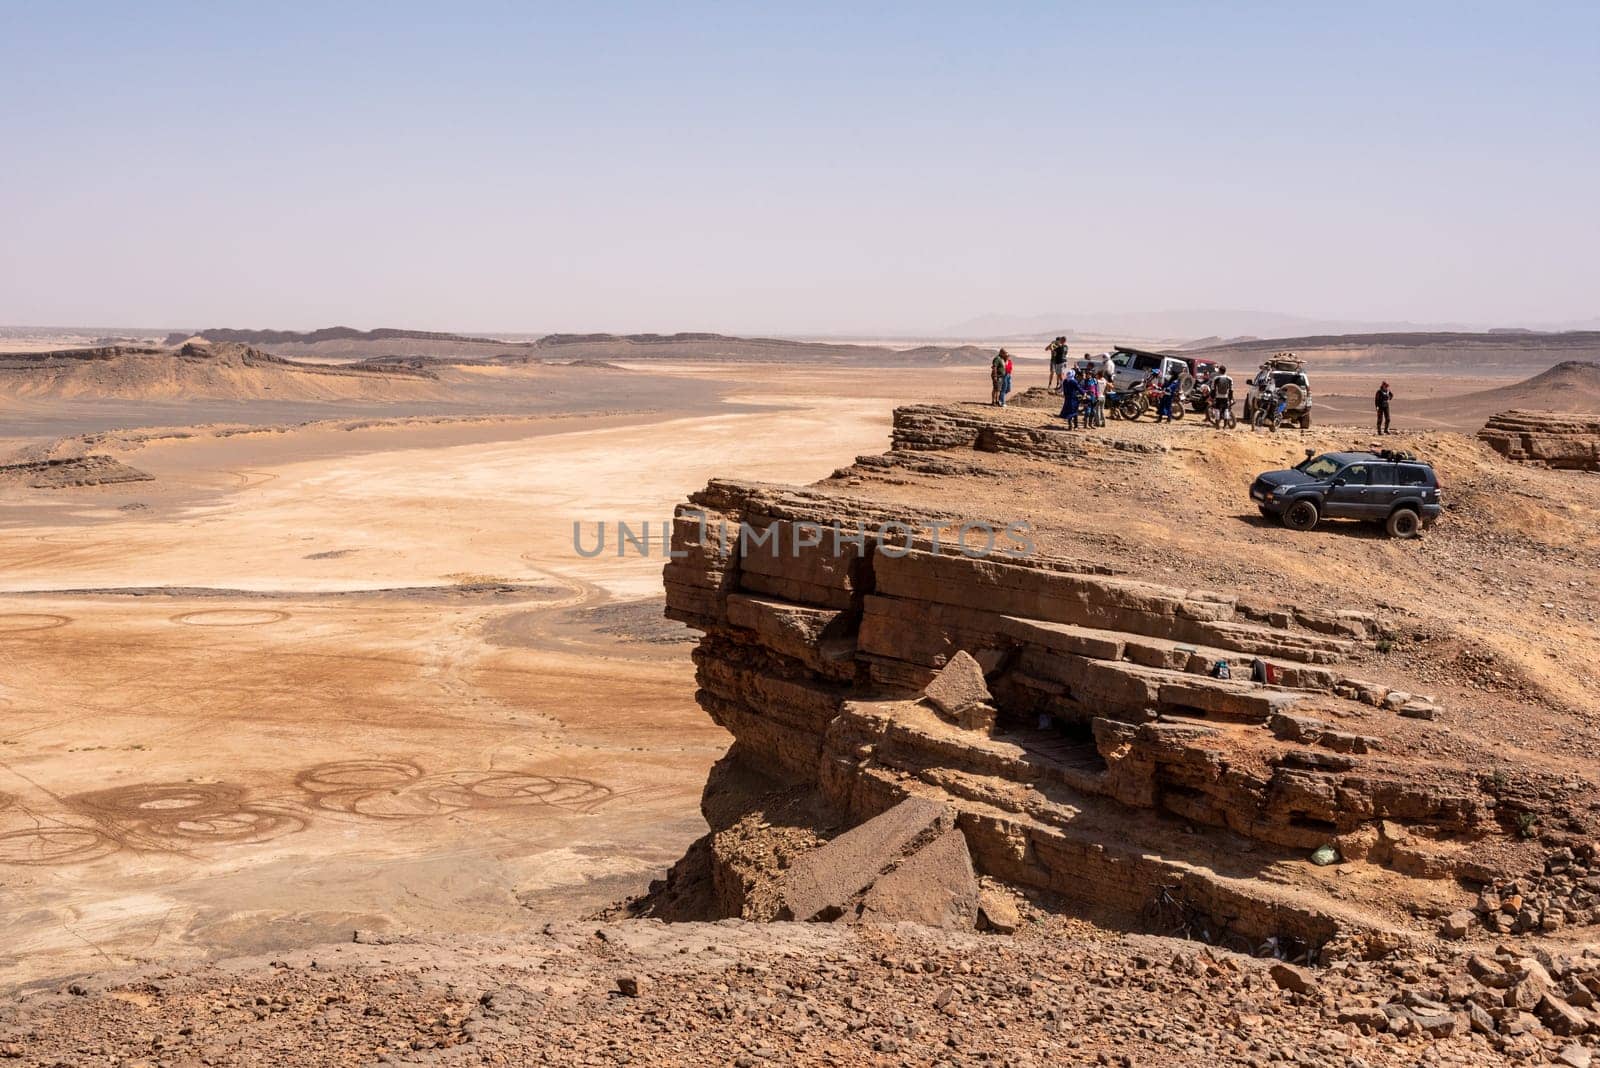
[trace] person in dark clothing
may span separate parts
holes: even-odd
[[[1065,372],[1068,353],[1068,346],[1064,336],[1058,336],[1046,347],[1049,357],[1049,388],[1058,389],[1064,384]]]
[[[1381,435],[1390,433],[1390,406],[1393,396],[1389,383],[1385,381],[1380,386],[1375,395],[1377,433]]]
[[[1174,406],[1177,401],[1181,386],[1180,377],[1174,372],[1168,379],[1162,389],[1156,422],[1174,422],[1173,414]]]
[[[1079,412],[1081,383],[1076,373],[1066,374],[1062,381],[1061,388],[1064,398],[1064,403],[1061,415],[1067,420],[1068,429],[1077,429],[1079,425]]]

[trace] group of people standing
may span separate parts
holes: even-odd
[[[1103,427],[1105,423],[1105,399],[1111,387],[1110,381],[1099,372],[1084,368],[1078,368],[1063,374],[1059,387],[1064,399],[1061,417],[1066,420],[1068,429],[1078,429],[1082,427]]]
[[[1064,399],[1061,415],[1069,429],[1106,426],[1106,401],[1112,389],[1115,367],[1108,353],[1098,361],[1082,361],[1084,365],[1068,370],[1068,347],[1065,336],[1057,336],[1046,347],[1050,364],[1050,388],[1061,392]]]
[[[1081,366],[1068,370],[1068,346],[1065,336],[1058,336],[1046,345],[1050,369],[1049,390],[1063,394],[1062,416],[1069,429],[1106,426],[1106,407],[1111,398],[1116,367],[1109,353],[1095,359],[1078,361]],[[1162,381],[1153,373],[1143,387],[1157,402],[1156,422],[1174,422],[1174,409],[1183,402],[1183,379],[1175,371]],[[1013,361],[1007,350],[1001,347],[991,362],[992,404],[1004,408],[1013,383]],[[1224,365],[1219,367],[1203,387],[1208,404],[1231,406],[1233,395],[1233,381]],[[1390,434],[1390,407],[1394,394],[1386,380],[1375,393],[1378,434]],[[1255,381],[1256,386],[1265,392],[1272,387],[1271,369],[1264,364]]]

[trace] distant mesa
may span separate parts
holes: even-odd
[[[372,367],[301,363],[242,344],[190,341],[176,349],[134,346],[114,346],[24,354],[0,354],[0,396],[23,399],[248,400],[406,400],[431,398],[444,395],[436,374],[425,368],[398,366]]]
[[[169,334],[163,343],[169,346],[176,346],[198,338],[213,342],[232,342],[250,345],[286,344],[312,344],[328,341],[380,341],[400,339],[419,339],[432,341],[501,343],[492,339],[447,333],[428,332],[386,328],[362,331],[347,327],[337,326],[308,332],[219,328],[209,328],[192,335],[180,332]]]

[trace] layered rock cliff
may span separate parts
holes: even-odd
[[[950,805],[980,874],[1129,925],[1181,927],[1196,937],[1228,936],[1320,954],[1381,952],[1440,931],[1440,920],[1542,856],[1526,834],[1555,798],[1536,776],[1489,774],[1480,766],[1417,755],[1417,732],[1438,729],[1439,705],[1351,668],[1381,637],[1385,622],[1372,612],[1268,601],[1223,590],[1171,586],[1108,573],[1107,564],[1030,551],[1028,533],[974,516],[958,491],[963,480],[982,476],[982,453],[1010,453],[1057,465],[1103,463],[1165,446],[1070,436],[1033,415],[969,406],[913,406],[896,412],[893,450],[808,489],[716,480],[678,509],[665,579],[668,615],[704,632],[695,653],[700,705],[737,740],[726,764],[811,792],[843,828],[915,797]],[[962,652],[982,667],[994,715],[963,720],[924,696],[927,686]],[[899,469],[949,478],[951,493],[889,503],[853,492],[854,475]],[[705,803],[715,839],[742,816],[714,779]],[[717,909],[750,916],[748,876],[731,880],[724,869]],[[1594,924],[1600,899],[1553,910],[1554,923]],[[1499,931],[1502,921],[1486,912],[1470,928]]]
[[[1600,470],[1600,416],[1539,411],[1513,410],[1494,415],[1478,434],[1478,438],[1508,459],[1521,462],[1536,463],[1553,468],[1595,471]]]

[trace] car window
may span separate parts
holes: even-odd
[[[1276,385],[1281,387],[1292,383],[1308,389],[1308,383],[1303,373],[1297,372],[1275,372],[1273,378]]]
[[[1296,468],[1314,478],[1323,479],[1331,477],[1339,468],[1338,462],[1328,456],[1322,456],[1304,462]]]
[[[1369,466],[1371,471],[1370,480],[1372,485],[1383,486],[1393,486],[1397,484],[1395,480],[1396,464],[1373,464]]]
[[[1348,465],[1340,474],[1345,483],[1351,485],[1365,485],[1370,484],[1372,465],[1361,463]]]
[[[1119,368],[1125,368],[1129,365],[1130,359],[1130,355],[1119,353],[1112,357],[1113,365]]]
[[[1407,465],[1399,465],[1397,484],[1403,486],[1427,486],[1429,482],[1426,469],[1417,466]]]
[[[1150,370],[1155,369],[1161,365],[1161,361],[1159,357],[1139,355],[1135,357],[1132,362],[1132,368],[1139,370]]]

